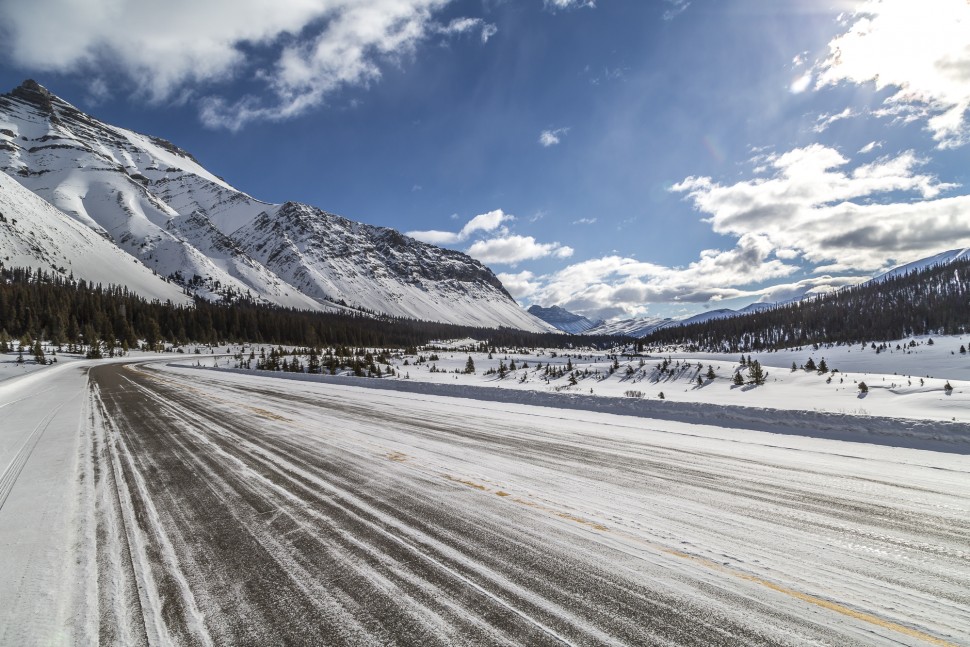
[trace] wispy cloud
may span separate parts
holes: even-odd
[[[706,177],[689,177],[671,189],[686,194],[696,209],[708,215],[714,232],[741,237],[753,235],[765,236],[773,249],[798,250],[800,256],[827,271],[847,270],[870,271],[883,267],[888,259],[904,256],[912,258],[937,252],[942,245],[970,245],[970,221],[958,215],[970,207],[970,196],[942,197],[943,193],[956,187],[920,170],[925,161],[911,151],[855,166],[837,150],[816,144],[771,157],[772,177],[721,185]]]
[[[539,134],[538,143],[544,147],[550,147],[558,144],[561,142],[561,138],[569,133],[570,127],[563,127],[563,128],[544,130]]]
[[[473,217],[457,232],[440,231],[436,230],[407,232],[407,235],[421,241],[437,245],[455,245],[466,243],[474,237],[479,237],[464,251],[481,262],[514,265],[527,260],[534,260],[545,257],[568,258],[573,254],[573,249],[557,242],[541,243],[531,236],[523,236],[510,232],[506,224],[516,220],[515,216],[505,213],[501,208]]]
[[[907,121],[924,120],[940,148],[951,148],[970,143],[970,4],[965,0],[935,0],[930,10],[924,4],[907,0],[868,0],[846,23],[847,29],[829,43],[829,56],[818,65],[817,87],[846,83],[874,85],[876,89],[893,88],[896,92],[885,100],[884,108],[874,113]]]
[[[418,44],[432,36],[456,37],[476,32],[483,43],[496,33],[497,27],[478,18],[460,17],[443,24],[436,18],[452,0],[277,0],[271,3],[260,0],[174,0],[164,3],[129,0],[46,0],[40,3],[0,3],[0,24],[4,24],[3,52],[16,62],[30,69],[60,72],[94,72],[106,66],[124,73],[140,94],[153,102],[185,98],[200,101],[203,121],[210,126],[238,129],[255,120],[286,120],[320,106],[342,88],[364,87],[380,80],[382,67],[413,54]],[[241,78],[254,79],[263,90],[234,98],[212,93],[214,87]]]
[[[471,256],[485,263],[497,263],[515,265],[522,261],[531,260],[552,256],[559,258],[569,258],[574,252],[573,248],[556,243],[539,243],[533,236],[509,235],[474,242],[466,252]]]
[[[594,218],[588,218],[584,217],[574,221],[572,224],[577,225],[591,225],[597,223],[597,218],[593,217]]]
[[[437,245],[446,244],[454,244],[466,241],[476,232],[493,232],[498,231],[503,232],[508,231],[501,226],[516,219],[510,214],[506,214],[503,210],[499,209],[472,217],[458,232],[451,232],[434,230],[422,231],[408,231],[407,235],[421,241]],[[457,216],[452,216],[453,220]]]
[[[846,108],[839,113],[831,114],[824,114],[819,116],[813,129],[817,133],[821,133],[828,129],[833,124],[842,120],[858,116],[858,113],[849,108]]]
[[[479,18],[463,17],[454,19],[446,25],[441,25],[437,26],[432,30],[437,33],[448,36],[466,34],[472,32],[478,32],[480,36],[480,40],[484,44],[493,36],[498,32],[497,26],[491,23],[487,23]]]
[[[562,10],[582,8],[596,8],[595,0],[543,0],[544,5],[547,9],[556,10]]]
[[[646,303],[707,303],[742,297],[771,302],[829,291],[858,283],[895,262],[905,262],[936,253],[942,248],[970,246],[970,196],[945,197],[955,187],[922,170],[926,162],[911,151],[858,164],[833,149],[816,144],[778,154],[757,150],[766,175],[723,185],[708,177],[688,177],[670,189],[685,195],[717,233],[736,239],[733,248],[702,250],[696,260],[683,267],[670,267],[613,254],[574,263],[552,274],[528,277],[528,298],[536,303],[557,304],[589,317],[629,317],[643,314]],[[799,273],[803,278],[785,280]]]
[[[685,11],[690,5],[690,0],[664,0],[668,7],[663,14],[663,19],[667,21],[672,20]]]

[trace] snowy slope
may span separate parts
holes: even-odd
[[[180,186],[190,183],[232,190],[179,149],[161,140],[115,128],[91,118],[38,85],[26,83],[11,94],[0,97],[0,167],[32,191],[83,224],[100,233],[165,277],[201,278],[192,288],[199,295],[215,299],[232,292],[262,297],[280,305],[303,306],[307,301],[279,298],[278,279],[252,272],[250,259],[234,256],[231,249],[216,260],[205,255],[191,236],[192,230],[181,231],[168,225],[180,213],[151,190],[153,181],[179,176]],[[217,205],[188,199],[182,191],[183,202],[196,210],[215,209]]]
[[[677,322],[670,318],[648,317],[642,317],[604,323],[593,328],[586,330],[583,334],[592,335],[612,335],[636,337],[643,337],[657,329]]]
[[[27,267],[48,272],[56,272],[92,283],[106,285],[123,283],[143,297],[176,303],[188,303],[192,300],[176,285],[155,274],[139,261],[82,224],[67,217],[53,206],[20,185],[7,175],[0,173],[0,212],[3,216],[0,226],[0,262],[9,267]]]
[[[362,225],[307,207],[320,222],[311,229],[288,221],[278,228],[271,221],[282,213],[286,221],[293,213],[280,206],[261,202],[236,189],[201,166],[189,153],[166,141],[106,124],[89,116],[30,80],[0,98],[0,168],[34,193],[158,272],[202,297],[215,300],[241,295],[281,306],[313,310],[343,309],[343,303],[377,313],[488,327],[507,326],[536,331],[551,329],[519,307],[488,268],[462,254],[422,244],[394,231]]]
[[[903,276],[909,273],[940,265],[946,265],[958,260],[961,260],[970,257],[970,248],[951,250],[932,256],[905,264],[895,268],[871,280],[882,281],[898,276]]]
[[[310,206],[292,202],[282,205],[271,213],[265,213],[233,235],[245,251],[306,294],[318,300],[404,317],[477,326],[499,325],[528,330],[543,331],[551,329],[518,306],[489,269],[461,253],[435,247],[405,236],[394,230],[357,223]]]
[[[559,330],[571,334],[581,334],[595,327],[604,323],[602,320],[594,322],[583,316],[572,313],[558,306],[553,306],[546,308],[536,305],[529,306],[528,312],[534,316],[544,321]]]

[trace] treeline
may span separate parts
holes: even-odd
[[[154,349],[163,344],[242,342],[318,347],[338,345],[357,347],[403,348],[423,345],[433,340],[472,337],[495,346],[564,348],[592,346],[601,349],[609,348],[624,340],[608,336],[586,337],[549,333],[533,333],[507,328],[496,329],[454,325],[383,316],[379,317],[340,313],[315,313],[269,306],[240,299],[230,304],[212,303],[198,298],[191,307],[146,300],[123,287],[95,285],[69,279],[60,275],[20,268],[7,269],[0,265],[0,336],[31,341],[40,339],[57,344],[89,344],[99,342],[110,348],[123,346],[135,347],[142,342]]]
[[[928,334],[960,334],[970,330],[970,259],[939,266],[934,266],[766,310],[734,317],[665,328],[655,331],[641,340],[644,345],[679,346],[702,351],[745,352],[777,349],[819,343],[849,344],[877,340],[890,340]]]

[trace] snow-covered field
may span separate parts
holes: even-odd
[[[732,387],[737,358],[668,353],[671,372],[656,367],[668,354],[616,359],[579,352],[471,353],[476,373],[464,374],[469,354],[457,343],[390,360],[394,378],[370,379],[199,369],[202,365],[235,366],[238,347],[139,360],[66,361],[0,382],[0,642],[10,644],[623,644],[958,645],[970,637],[970,465],[959,433],[965,433],[970,359],[959,353],[960,338],[935,338],[933,346],[920,339],[909,353],[840,348],[752,354],[770,372],[765,385]],[[892,430],[879,444],[818,438],[809,426],[818,408],[852,428],[883,425]],[[900,447],[923,420],[934,420],[940,451]],[[840,370],[833,378],[790,368],[811,357]],[[534,368],[539,363],[580,371],[576,386]],[[757,432],[773,419],[787,434]],[[858,380],[869,383],[869,395],[859,399]],[[582,399],[580,408],[555,406]],[[711,364],[716,379],[702,378]]]
[[[786,420],[779,412],[800,412],[800,418],[824,419],[827,426],[841,426],[843,416],[874,420],[888,418],[939,423],[930,427],[970,443],[970,351],[970,336],[919,337],[885,343],[885,351],[868,345],[819,347],[745,354],[745,360],[759,361],[767,374],[765,385],[751,385],[748,368],[740,365],[741,355],[677,352],[671,349],[647,349],[642,355],[610,354],[587,350],[555,350],[497,349],[492,353],[477,352],[475,340],[443,342],[420,349],[416,355],[392,353],[387,363],[375,362],[382,371],[381,382],[400,381],[442,385],[441,394],[471,394],[461,387],[483,387],[523,392],[520,402],[535,402],[534,393],[572,394],[575,406],[600,410],[618,408],[632,414],[639,408],[654,414],[664,411],[686,411],[686,407],[658,407],[658,403],[682,403],[700,411],[719,411],[731,418],[743,410],[749,419],[753,410],[771,409],[766,416]],[[266,347],[231,348],[236,356],[190,362],[194,365],[224,368],[246,367],[255,370]],[[829,372],[802,369],[810,360],[818,366],[824,360]],[[586,398],[610,398],[610,404],[580,405]],[[617,403],[617,399],[653,402],[648,404]],[[746,384],[739,386],[733,380],[739,371]],[[469,357],[474,365],[474,373],[466,372]],[[309,357],[298,355],[304,369]],[[860,392],[860,381],[867,385],[867,393]],[[503,395],[502,400],[513,401],[515,396]]]

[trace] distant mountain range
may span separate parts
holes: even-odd
[[[572,313],[558,306],[546,308],[536,305],[529,306],[528,312],[559,330],[569,334],[582,334],[605,323],[601,320],[594,322],[583,316]]]
[[[558,306],[547,308],[532,305],[528,311],[564,332],[575,332],[588,335],[615,335],[642,338],[666,327],[685,325],[745,315],[772,309],[792,302],[788,301],[780,303],[754,303],[737,310],[722,308],[682,318],[641,317],[600,323],[586,327],[579,331],[571,330],[574,321],[590,322],[587,318],[570,312]],[[899,266],[861,284],[880,282],[930,268],[970,259],[970,248],[947,251]],[[550,317],[547,313],[553,313]]]
[[[120,284],[147,298],[188,302],[196,295],[214,301],[248,298],[258,302],[308,310],[374,313],[466,325],[548,331],[552,328],[520,307],[489,268],[464,254],[420,242],[391,229],[361,224],[301,203],[269,204],[243,193],[203,167],[191,154],[164,140],[113,126],[91,117],[31,80],[0,97],[0,171],[0,263],[71,275],[92,282]]]

